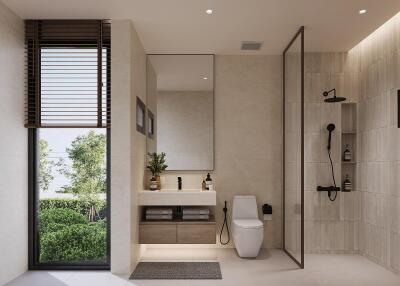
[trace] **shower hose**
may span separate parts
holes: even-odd
[[[337,187],[335,178],[333,162],[332,162],[330,149],[328,147],[328,155],[330,160],[332,175],[334,186]],[[330,200],[331,201],[335,201],[337,197],[337,191],[335,191],[335,195],[332,199],[331,194],[329,191],[328,196]]]
[[[226,245],[228,244],[230,240],[230,236],[229,229],[227,222],[227,203],[225,200],[225,205],[223,209],[224,215],[224,219],[220,234],[220,242],[222,245]],[[227,241],[223,242],[222,239],[222,237],[223,231],[226,226],[227,236]]]

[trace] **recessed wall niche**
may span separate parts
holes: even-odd
[[[341,163],[342,161],[341,171],[342,191],[346,192],[349,185],[348,186],[349,181],[351,185],[350,191],[354,191],[356,187],[356,148],[357,144],[356,140],[357,118],[357,109],[356,103],[343,103],[341,106],[342,127],[341,146]]]

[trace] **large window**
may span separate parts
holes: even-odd
[[[108,146],[107,129],[69,128],[43,128],[34,130],[32,136],[35,141],[36,167],[34,171],[37,184],[36,197],[36,209],[35,236],[37,240],[35,244],[35,257],[37,266],[58,266],[79,265],[106,266],[109,262],[108,201],[108,162],[107,158]]]
[[[27,86],[26,125],[29,129],[29,167],[30,238],[29,269],[109,269],[110,262],[109,175],[110,171],[109,156],[111,116],[110,97],[110,27],[108,21],[98,20],[28,20],[26,24]]]

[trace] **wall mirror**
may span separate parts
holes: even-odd
[[[167,170],[213,170],[214,166],[214,73],[214,55],[147,55],[147,119],[153,121],[151,135],[147,129],[147,152],[166,152]]]

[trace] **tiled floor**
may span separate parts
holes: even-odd
[[[254,285],[289,286],[351,286],[392,286],[400,286],[400,276],[391,272],[361,256],[353,255],[306,255],[306,269],[301,270],[280,250],[263,250],[257,259],[239,259],[233,249],[148,249],[142,261],[220,261],[223,280],[158,280],[136,281],[128,280],[126,276],[119,276],[113,275],[109,272],[98,272],[90,271],[86,272],[44,271],[28,272],[10,283],[6,286],[89,286],[118,286],[122,285],[133,286],[150,285],[154,286],[207,285],[242,285],[249,286]]]

